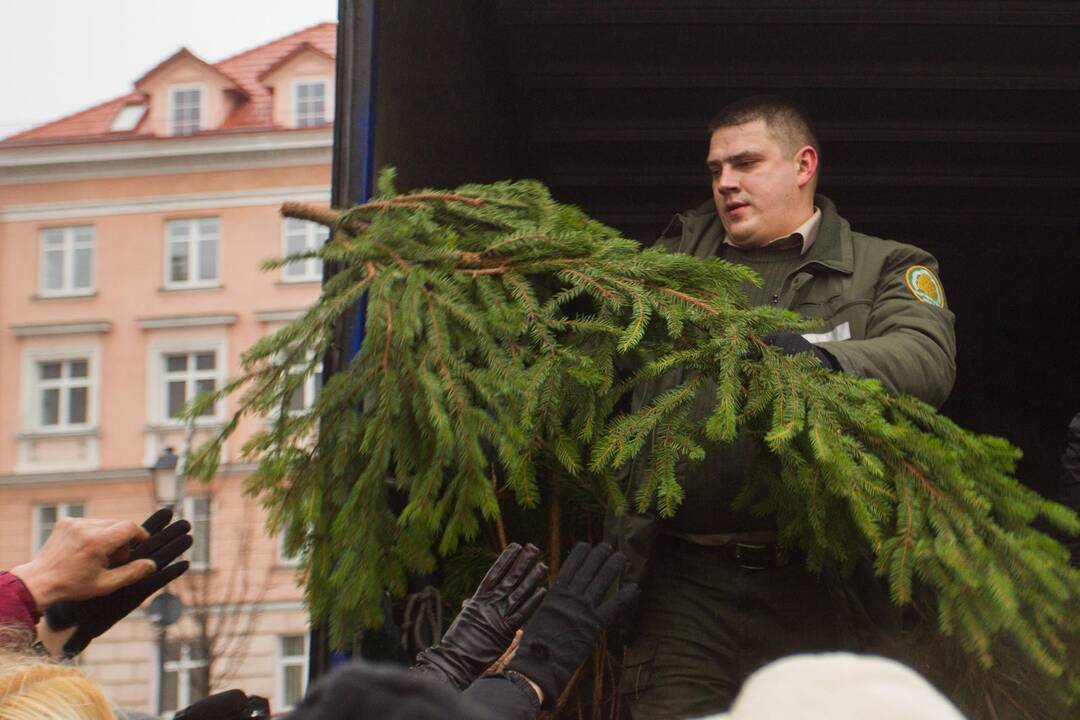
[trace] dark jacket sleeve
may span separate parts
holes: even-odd
[[[33,632],[40,615],[33,597],[20,578],[8,572],[1,572],[0,577],[0,625],[15,626],[22,626]]]
[[[540,712],[540,704],[532,690],[524,688],[507,677],[500,675],[487,675],[479,678],[463,691],[462,696],[479,711],[485,712],[488,717],[503,720],[534,720]]]
[[[857,376],[878,379],[889,392],[913,395],[935,406],[940,406],[952,391],[956,373],[956,345],[953,313],[948,309],[943,293],[940,298],[941,306],[920,300],[908,285],[907,271],[914,266],[924,266],[937,275],[937,261],[929,254],[911,245],[895,244],[882,265],[874,300],[867,322],[864,339],[819,343],[820,347],[837,359],[843,371]]]

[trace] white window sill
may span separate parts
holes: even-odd
[[[96,289],[90,288],[90,289],[70,291],[41,291],[31,296],[31,300],[56,300],[95,297],[98,294]]]
[[[100,435],[100,429],[95,426],[66,426],[68,427],[44,428],[37,428],[25,430],[16,434],[16,438],[20,440],[46,439],[53,438],[57,439],[70,438],[77,438],[96,437]]]
[[[174,284],[167,284],[159,288],[159,292],[180,292],[198,290],[213,290],[224,289],[224,285],[220,283],[198,283],[196,284],[186,284],[182,285]]]
[[[14,467],[14,472],[19,475],[37,475],[78,472],[90,472],[102,469],[99,462],[95,461],[72,461],[68,463],[58,463],[41,461],[17,462]]]
[[[264,425],[271,426],[281,417],[281,413],[276,410],[261,418]],[[314,405],[303,410],[290,410],[285,413],[288,418],[299,418],[310,414]]]
[[[319,276],[320,277],[306,277],[284,278],[279,279],[276,283],[278,285],[301,285],[317,283],[321,283],[323,277]]]
[[[146,433],[157,433],[178,430],[182,430],[186,428],[187,422],[183,420],[161,420],[147,424],[144,429]],[[193,424],[195,429],[207,429],[218,430],[225,426],[225,419],[221,417],[208,417],[204,418],[196,419]]]

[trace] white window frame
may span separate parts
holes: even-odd
[[[176,712],[187,707],[193,702],[191,698],[191,684],[190,671],[207,666],[207,659],[197,660],[191,659],[191,648],[193,643],[189,641],[176,640],[180,645],[180,661],[166,661],[160,654],[160,648],[155,642],[154,651],[156,662],[154,667],[160,667],[164,665],[165,672],[177,672],[177,709],[168,711],[161,707],[162,688],[156,687],[161,681],[155,672],[154,693],[154,705],[158,716],[168,713],[169,718]]]
[[[206,83],[192,83],[190,84],[179,84],[169,86],[168,90],[167,117],[168,131],[169,136],[182,136],[193,135],[207,129],[207,121],[208,89]],[[199,90],[199,127],[193,132],[178,133],[176,129],[175,114],[175,99],[177,93],[192,90]]]
[[[38,295],[42,297],[74,297],[94,294],[95,244],[95,233],[93,225],[48,226],[41,228],[39,233],[38,274]],[[46,288],[46,234],[62,232],[62,261],[61,284],[59,288]],[[89,269],[89,284],[85,286],[74,286],[75,264],[75,251],[84,247],[90,250]],[[88,229],[90,236],[88,241],[76,241],[76,231]]]
[[[313,250],[321,247],[328,239],[328,232],[325,227],[317,223],[291,218],[283,218],[281,228],[281,244],[283,257],[291,255],[288,243],[289,238],[297,234],[294,230],[302,225],[304,229],[304,251]],[[323,275],[323,266],[321,258],[310,258],[293,262],[281,267],[281,283],[298,283],[321,282]],[[302,273],[289,274],[289,270],[298,267],[302,266]]]
[[[310,76],[296,78],[291,81],[290,92],[292,101],[291,114],[291,123],[293,128],[308,128],[321,127],[321,123],[301,126],[300,119],[298,89],[300,85],[309,84],[322,84],[324,96],[324,118],[323,123],[332,122],[334,117],[334,84],[329,76]]]
[[[285,694],[286,683],[285,678],[285,671],[287,667],[300,667],[303,680],[301,691],[301,699],[306,694],[309,672],[310,637],[308,631],[297,633],[290,633],[286,635],[277,635],[276,640],[277,697],[280,710],[289,710],[296,706],[286,703]],[[303,638],[303,656],[285,655],[283,651],[284,638],[299,636]]]
[[[24,432],[36,435],[83,433],[94,431],[99,425],[101,364],[99,345],[49,348],[29,348],[24,350],[22,360],[22,427]],[[75,360],[85,360],[88,364],[86,383],[87,392],[87,419],[85,423],[72,424],[42,425],[40,413],[40,392],[43,388],[38,369],[40,364],[51,362],[69,362]],[[74,383],[60,381],[60,387],[73,387]],[[53,385],[53,381],[46,381],[49,385]],[[61,398],[61,418],[63,405]]]
[[[72,501],[34,504],[32,510],[32,554],[36,556],[47,539],[40,536],[43,528],[43,522],[41,518],[42,510],[49,507],[55,507],[57,511],[57,522],[62,518],[71,517],[86,518],[86,505],[85,501]],[[78,505],[81,514],[76,515],[71,512]]]
[[[168,418],[168,395],[165,383],[168,375],[165,369],[165,359],[167,355],[215,352],[215,365],[214,372],[215,388],[221,388],[227,378],[228,346],[226,339],[220,336],[211,338],[194,338],[182,341],[152,343],[148,350],[148,381],[150,385],[148,393],[148,415],[153,426],[164,428],[176,428],[183,427],[185,423],[181,418]],[[216,404],[214,414],[196,418],[195,427],[219,424],[225,416],[227,410],[224,399]],[[189,392],[188,401],[196,397]]]
[[[205,501],[206,512],[205,516],[206,526],[206,543],[207,547],[205,559],[196,560],[193,551],[195,545],[184,554],[189,560],[191,569],[197,571],[206,570],[212,565],[213,537],[213,498],[209,495],[184,496],[183,518],[192,524],[192,537],[197,539],[195,524],[200,518],[196,518],[196,504]]]
[[[164,222],[163,276],[165,289],[190,289],[220,287],[222,271],[221,261],[222,253],[222,224],[219,216],[209,216],[170,218]],[[170,227],[181,223],[188,224],[188,280],[174,281],[171,276],[170,247],[173,243],[170,236]],[[198,230],[200,222],[211,219],[217,222],[216,245],[216,259],[215,263],[216,277],[212,279],[196,279],[195,275],[201,264],[201,250],[203,238]]]
[[[290,568],[299,566],[301,558],[299,553],[295,555],[288,555],[285,545],[285,531],[283,530],[276,536],[276,546],[277,564],[282,567],[286,567]]]
[[[323,366],[321,358],[309,374],[305,378],[300,388],[303,392],[304,403],[302,409],[296,410],[291,408],[291,396],[289,400],[290,407],[285,410],[289,416],[300,416],[308,413],[314,404],[318,394],[322,391],[323,373]],[[289,369],[290,375],[299,375],[306,369],[308,364],[314,357],[314,353],[308,350],[305,354],[305,360],[294,364]],[[270,412],[267,418],[268,421],[280,417],[281,406],[275,406]],[[274,363],[281,364],[285,357],[281,354],[276,354],[273,359]],[[318,376],[318,387],[316,381],[316,376]]]
[[[312,408],[321,389],[323,370],[321,359],[305,378],[301,387],[303,393],[304,401],[303,406],[300,410],[288,409],[289,415],[297,416],[305,414]],[[305,362],[295,364],[289,370],[290,374],[300,374],[307,366],[307,362],[313,359],[313,353],[307,352]],[[318,375],[318,387],[315,381]]]

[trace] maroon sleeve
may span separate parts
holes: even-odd
[[[22,625],[33,631],[41,616],[34,599],[20,578],[8,572],[0,572],[0,625]]]

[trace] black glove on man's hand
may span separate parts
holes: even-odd
[[[505,549],[489,570],[471,599],[465,600],[461,611],[443,636],[441,643],[420,653],[413,670],[425,672],[460,689],[466,688],[504,652],[513,639],[516,631],[533,613],[543,598],[546,591],[542,584],[547,574],[547,565],[538,561],[540,550],[531,544],[524,547],[512,542]]]
[[[161,509],[149,517],[142,525],[151,534],[147,540],[132,547],[127,557],[120,560],[117,565],[143,558],[154,559],[158,569],[140,580],[102,597],[76,601],[62,601],[47,607],[44,614],[49,627],[55,632],[77,625],[75,633],[64,643],[63,650],[66,655],[73,656],[81,652],[95,638],[103,633],[141,604],[148,597],[185,572],[190,564],[186,561],[170,564],[191,546],[190,524],[185,519],[169,524],[172,514],[171,510]]]
[[[253,695],[249,697],[242,690],[234,689],[211,695],[179,711],[173,716],[174,720],[244,720],[260,718],[271,718],[269,702],[264,697]]]
[[[823,367],[831,371],[840,371],[841,369],[834,357],[809,341],[798,332],[787,330],[782,330],[769,333],[761,337],[762,342],[777,348],[785,355],[793,355],[803,353],[809,353],[819,360]],[[747,359],[754,360],[761,360],[761,352],[756,346],[752,346],[751,350],[746,353]]]
[[[602,544],[592,547],[584,543],[578,543],[567,558],[547,596],[525,628],[516,654],[506,666],[506,671],[519,673],[538,685],[543,693],[543,708],[554,708],[559,696],[574,672],[586,660],[601,632],[608,628],[636,601],[639,591],[637,584],[627,584],[605,601],[609,589],[625,568],[626,558],[622,553],[614,553],[610,545]]]

